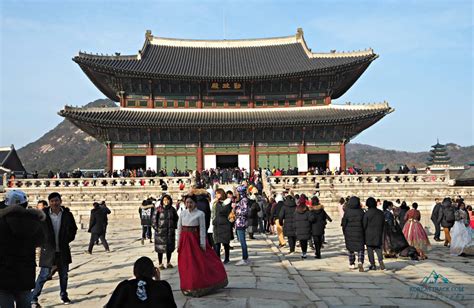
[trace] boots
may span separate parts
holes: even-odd
[[[379,262],[380,270],[385,270],[385,266],[383,261],[381,261]]]

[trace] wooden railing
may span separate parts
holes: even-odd
[[[367,175],[307,175],[301,176],[293,175],[271,176],[267,177],[268,181],[271,186],[284,185],[303,185],[307,184],[332,185],[349,185],[353,184],[364,185],[377,185],[390,184],[394,185],[401,184],[439,184],[454,185],[454,180],[449,179],[449,174],[371,174]]]
[[[54,188],[66,188],[99,187],[154,187],[161,188],[165,183],[168,188],[178,188],[182,182],[189,189],[194,183],[194,177],[141,177],[139,178],[77,178],[43,179],[16,179],[4,180],[6,190],[7,189],[30,189],[45,188],[49,187]]]

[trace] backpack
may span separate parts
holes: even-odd
[[[446,222],[451,223],[453,223],[455,221],[454,210],[451,208],[446,208],[444,213],[445,215]]]

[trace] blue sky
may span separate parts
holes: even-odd
[[[0,5],[1,30],[0,35],[1,54],[0,97],[0,145],[14,144],[18,148],[32,142],[56,126],[63,119],[56,114],[65,105],[82,105],[104,96],[71,59],[79,50],[102,53],[136,54],[143,44],[145,31],[150,28],[155,36],[201,39],[236,39],[294,35],[298,27],[303,27],[306,42],[312,50],[326,52],[332,49],[347,51],[372,47],[380,56],[345,95],[333,102],[367,103],[387,101],[396,111],[356,137],[352,142],[364,143],[385,148],[410,151],[427,151],[438,137],[442,143],[453,142],[465,146],[474,144],[473,77],[473,6],[471,1],[447,0],[401,1],[354,1],[350,0],[316,1],[96,1],[89,0],[23,1],[1,0]]]

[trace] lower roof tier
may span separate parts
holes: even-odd
[[[237,138],[241,141],[271,141],[275,138],[288,141],[301,141],[301,139],[328,141],[350,139],[377,122],[386,115],[395,110],[386,103],[367,105],[336,105],[263,109],[155,109],[147,109],[112,107],[106,108],[75,108],[67,106],[58,113],[83,130],[101,141],[121,142],[156,141],[162,142],[183,141],[191,141],[195,139],[204,142],[214,142],[215,132],[223,132],[246,131]],[[275,130],[284,131],[282,136],[267,133]],[[306,137],[300,135],[300,131],[307,131]],[[197,131],[202,132],[202,136],[197,137]],[[262,136],[258,135],[262,131],[267,131]]]
[[[380,118],[395,110],[386,103],[367,105],[337,105],[285,108],[257,109],[155,109],[123,108],[119,107],[97,108],[77,108],[67,106],[58,114],[76,123],[83,123],[103,127],[167,127],[184,128],[189,127],[200,128],[204,127],[213,128],[236,127],[266,127],[301,126],[331,124],[336,125],[366,119]]]

